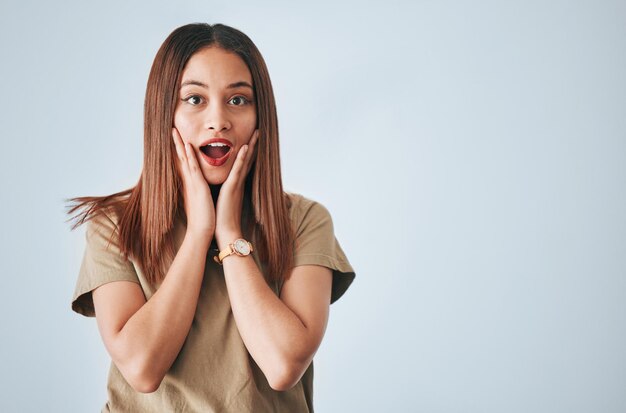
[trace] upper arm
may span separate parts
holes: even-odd
[[[146,302],[142,289],[137,283],[128,281],[116,281],[104,284],[95,289],[92,294],[96,318],[98,326],[101,336],[108,351],[114,361],[119,362],[119,354],[116,350],[115,339],[126,323]]]
[[[293,268],[291,275],[284,283],[281,291],[280,298],[289,309],[301,320],[307,331],[305,339],[307,351],[306,358],[310,361],[321,342],[327,325],[331,295],[332,281],[332,271],[327,267],[315,265],[302,265]]]
[[[296,248],[294,258],[295,267],[315,265],[325,267],[332,272],[332,285],[330,302],[331,304],[341,297],[349,287],[355,277],[355,273],[338,241],[335,236],[332,218],[329,212],[322,204],[299,197],[295,197],[294,214],[296,222],[295,228],[296,242]]]
[[[117,218],[113,215],[108,215],[104,213],[100,213],[88,221],[85,236],[86,243],[82,261],[72,301],[72,309],[80,314],[91,317],[95,315],[94,300],[94,291],[101,288],[117,282],[124,281],[132,283],[139,289],[140,281],[136,271],[134,265],[121,251],[117,223]]]

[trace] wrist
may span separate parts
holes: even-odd
[[[243,238],[243,234],[239,231],[229,231],[222,234],[216,234],[216,239],[218,247],[220,251],[224,250],[228,245],[232,243],[239,238]]]
[[[246,257],[250,255],[254,250],[252,244],[248,241],[242,238],[239,238],[234,241],[226,246],[222,250],[221,247],[219,253],[214,259],[217,263],[222,264],[226,258],[235,255],[241,257]]]
[[[185,234],[185,239],[197,245],[202,246],[206,246],[207,251],[213,239],[214,232],[209,230],[193,230],[188,228]]]

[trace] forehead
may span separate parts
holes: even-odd
[[[236,53],[224,50],[218,47],[204,48],[193,54],[187,63],[183,71],[181,83],[187,81],[192,80],[199,81],[208,85],[218,87],[241,81],[246,81],[252,85],[252,76],[246,64]]]

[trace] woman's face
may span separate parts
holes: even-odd
[[[183,70],[178,99],[174,115],[174,126],[178,131],[183,141],[191,144],[203,174],[208,183],[214,185],[221,184],[226,180],[241,146],[248,143],[256,127],[256,114],[251,73],[242,59],[236,54],[217,47],[210,47],[199,50],[191,57]]]

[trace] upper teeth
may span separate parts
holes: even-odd
[[[225,146],[229,146],[223,143],[218,142],[214,142],[207,145],[209,146],[220,147]]]

